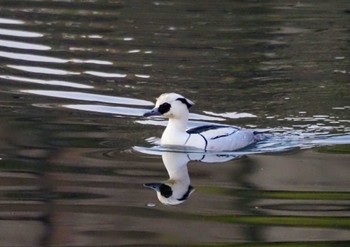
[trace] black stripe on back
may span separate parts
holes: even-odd
[[[187,133],[190,134],[199,134],[206,131],[211,130],[213,130],[221,128],[227,128],[228,126],[212,125],[203,125],[205,126],[201,126],[197,127],[187,130]]]

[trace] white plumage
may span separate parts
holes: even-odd
[[[144,116],[161,115],[169,119],[167,126],[162,135],[161,140],[161,145],[174,145],[194,147],[206,151],[231,151],[241,149],[256,142],[261,137],[252,130],[232,126],[218,125],[207,125],[189,129],[187,129],[187,124],[189,116],[189,109],[194,103],[188,99],[179,94],[173,93],[164,93],[158,98],[154,108],[150,111],[145,113]]]

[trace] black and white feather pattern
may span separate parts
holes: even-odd
[[[250,130],[240,128],[235,126],[215,125],[204,125],[187,130],[189,137],[186,143],[190,143],[194,136],[198,135],[202,137],[205,143],[204,150],[233,150],[242,148],[248,144],[255,142],[254,133]]]
[[[254,131],[249,129],[239,128],[235,126],[215,125],[206,125],[185,130],[186,128],[189,116],[189,109],[193,104],[193,102],[186,98],[176,93],[168,93],[160,95],[154,107],[150,112],[145,113],[145,116],[161,115],[169,119],[167,126],[162,135],[160,145],[177,145],[193,147],[207,151],[214,151],[214,152],[238,150],[250,145],[258,140]]]

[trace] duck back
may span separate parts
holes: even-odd
[[[204,149],[210,151],[229,151],[241,149],[255,142],[254,132],[253,131],[233,126],[211,125],[202,126],[187,130],[187,133],[191,135],[200,135],[205,141],[205,145]],[[189,142],[188,145],[192,145]]]

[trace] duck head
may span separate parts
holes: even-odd
[[[183,116],[184,115],[188,115],[189,109],[194,103],[190,100],[179,94],[173,93],[167,93],[160,95],[156,102],[155,106],[151,111],[144,113],[144,117],[161,115],[169,118],[179,118]]]
[[[177,183],[172,181],[168,181],[164,183],[147,183],[143,185],[147,188],[153,189],[157,194],[158,200],[162,203],[166,205],[177,205],[182,203],[188,199],[191,194],[195,191],[194,187],[192,185],[176,184]]]

